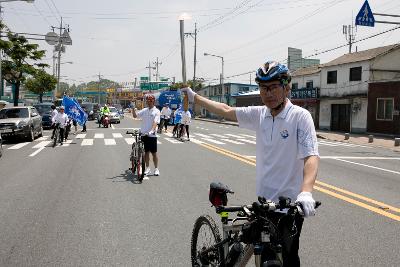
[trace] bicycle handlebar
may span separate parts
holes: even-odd
[[[242,211],[246,212],[246,214],[250,216],[250,214],[247,214],[249,210],[251,212],[256,212],[260,210],[260,209],[267,212],[272,211],[287,209],[292,210],[290,211],[295,211],[297,210],[300,215],[301,215],[305,214],[303,212],[301,203],[293,202],[280,203],[276,203],[271,201],[269,201],[265,203],[255,202],[251,205],[237,206],[220,206],[216,207],[216,211],[217,213],[226,212],[238,212]],[[315,208],[317,208],[321,205],[321,201],[316,201],[315,204]]]

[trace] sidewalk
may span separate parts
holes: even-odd
[[[317,130],[316,132],[318,138],[332,141],[336,141],[346,143],[364,145],[373,147],[377,147],[386,148],[400,153],[400,146],[394,146],[394,138],[383,136],[374,136],[372,143],[369,143],[369,134],[355,134],[351,133],[349,139],[345,141],[345,133],[339,132],[333,132],[329,131]],[[238,126],[238,122],[226,121],[222,121],[204,118],[200,118],[196,117],[195,120],[205,121],[229,125]]]

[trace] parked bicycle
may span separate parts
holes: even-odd
[[[131,135],[135,138],[135,142],[132,145],[132,150],[130,155],[131,167],[132,168],[128,168],[132,171],[132,174],[137,174],[137,178],[140,182],[142,181],[144,177],[145,165],[145,157],[144,144],[141,137],[143,136],[140,130],[135,130],[132,132],[127,131],[126,134],[130,134]]]
[[[53,138],[53,145],[51,146],[55,147],[57,145],[57,141],[61,142],[64,140],[60,140],[60,125],[61,124],[57,123],[53,126],[55,127]]]
[[[192,234],[191,245],[191,256],[192,266],[245,266],[254,254],[256,267],[273,267],[283,266],[282,253],[282,238],[279,228],[279,221],[277,225],[273,223],[270,218],[271,214],[279,210],[287,210],[287,216],[293,220],[293,226],[289,238],[297,233],[297,229],[295,223],[295,216],[303,216],[302,204],[291,202],[290,198],[280,197],[278,203],[273,202],[261,197],[251,205],[237,206],[227,206],[227,193],[233,194],[234,192],[224,185],[220,183],[210,183],[209,200],[216,209],[216,212],[220,215],[222,224],[222,240],[216,222],[208,215],[201,216],[196,220]],[[233,219],[229,217],[229,212],[235,212],[237,216]],[[322,203],[316,201],[316,208]]]

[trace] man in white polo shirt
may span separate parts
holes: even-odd
[[[148,107],[136,112],[136,109],[132,109],[132,114],[134,118],[138,118],[142,119],[141,128],[141,133],[146,134],[143,138],[145,153],[145,159],[146,169],[144,173],[146,175],[150,175],[150,152],[152,156],[155,169],[153,174],[156,176],[160,175],[158,167],[157,142],[157,138],[156,134],[157,126],[160,122],[160,112],[155,106],[155,97],[151,94],[146,94],[145,98],[147,106]]]
[[[195,93],[189,88],[185,88],[181,91],[188,94],[189,101],[206,108],[212,113],[222,116],[230,120],[239,122],[239,126],[256,131],[256,194],[277,202],[280,195],[284,196],[301,203],[306,217],[315,215],[315,202],[311,193],[317,176],[319,157],[317,141],[314,124],[310,113],[301,107],[293,105],[288,98],[290,87],[291,75],[286,66],[270,60],[257,70],[255,79],[259,86],[261,99],[265,106],[241,107],[237,108],[231,107],[223,103],[216,102],[205,98]],[[297,235],[284,237],[283,254],[284,266],[300,266],[300,260],[298,254],[300,234],[303,222],[302,218],[296,219]],[[282,219],[284,225],[282,230],[283,234],[293,226],[293,222],[287,221],[282,213],[274,213],[273,221],[277,222]]]

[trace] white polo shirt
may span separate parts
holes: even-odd
[[[144,133],[148,133],[152,130],[153,123],[157,123],[156,124],[160,123],[160,111],[154,106],[153,108],[149,109],[150,108],[145,108],[141,110],[136,113],[138,118],[142,119],[141,128],[141,132]],[[149,136],[156,137],[155,132],[153,135],[149,135]]]
[[[261,196],[274,201],[278,201],[279,196],[289,197],[294,201],[300,192],[303,181],[304,158],[313,155],[319,156],[316,134],[314,124],[311,115],[307,110],[293,104],[288,100],[284,109],[274,118],[270,113],[270,109],[265,106],[257,106],[236,108],[236,114],[239,126],[256,131],[256,190],[257,196]]]

